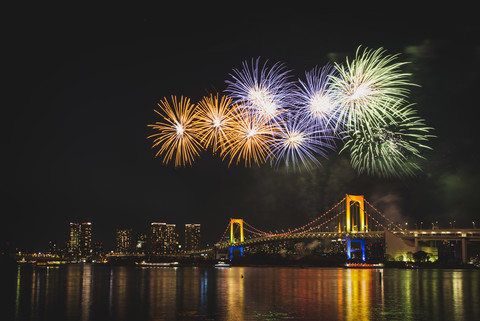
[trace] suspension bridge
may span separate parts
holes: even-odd
[[[302,226],[279,233],[266,232],[251,225],[242,219],[231,218],[222,236],[215,246],[218,251],[229,251],[231,258],[235,250],[243,255],[244,248],[267,243],[287,241],[303,241],[324,239],[341,240],[345,243],[347,258],[352,258],[352,252],[360,253],[360,257],[364,262],[366,258],[365,249],[365,240],[381,240],[385,241],[387,252],[417,252],[425,247],[423,243],[433,241],[461,241],[462,262],[467,262],[467,245],[471,242],[480,241],[480,229],[447,229],[425,230],[408,230],[399,223],[394,221],[385,215],[369,202],[361,195],[353,195],[347,194],[344,198],[326,212]]]

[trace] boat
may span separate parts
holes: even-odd
[[[385,264],[381,263],[345,263],[344,267],[345,266],[347,268],[370,268],[368,269],[375,268],[383,268]]]
[[[216,263],[215,266],[216,267],[231,267],[231,265],[230,264],[223,261],[220,261]]]
[[[179,265],[179,263],[177,262],[149,262],[143,261],[141,262],[136,262],[136,265],[144,267],[175,267]]]

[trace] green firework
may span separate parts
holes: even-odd
[[[415,110],[411,106],[407,106],[399,109],[398,117],[388,119],[383,126],[371,127],[367,129],[363,128],[353,131],[345,136],[345,144],[342,150],[350,153],[352,167],[360,173],[387,178],[392,177],[397,177],[414,176],[421,171],[421,162],[424,158],[422,152],[431,148],[427,145],[429,140],[435,136],[431,134],[432,128],[427,126],[422,118],[417,115]]]

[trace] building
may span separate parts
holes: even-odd
[[[135,250],[134,248],[135,253],[140,254],[146,254],[147,252],[147,235],[139,232],[137,232],[135,236]]]
[[[153,222],[151,225],[150,249],[151,254],[164,254],[165,250],[164,249],[164,241],[166,233],[166,223],[162,223]]]
[[[123,254],[129,254],[133,253],[134,249],[134,246],[133,233],[132,229],[116,229],[116,253]]]
[[[176,232],[176,225],[174,224],[166,224],[167,229],[166,232],[165,248],[166,252],[165,254],[174,254],[179,252],[179,248],[178,235]]]
[[[185,224],[185,250],[186,252],[190,252],[195,251],[200,249],[200,224]]]
[[[70,232],[68,246],[68,252],[71,257],[75,259],[87,259],[91,258],[92,252],[92,223],[88,222],[78,223],[70,222]]]
[[[178,235],[175,231],[176,224],[159,223],[155,222],[151,224],[151,229],[150,250],[151,254],[158,255],[173,254],[178,252]]]

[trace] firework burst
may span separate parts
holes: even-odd
[[[284,122],[278,128],[278,130],[271,143],[271,153],[269,157],[276,168],[281,164],[284,163],[287,169],[292,168],[294,172],[298,169],[300,172],[303,166],[309,172],[313,167],[322,165],[317,157],[322,157],[327,158],[327,149],[335,149],[332,144],[333,140],[325,134],[323,130],[316,129],[314,126],[309,126],[309,123],[304,121],[304,119],[296,114],[289,113]]]
[[[219,94],[214,95],[206,96],[197,104],[195,113],[198,120],[197,125],[198,129],[198,133],[201,138],[201,142],[205,149],[211,147],[214,153],[220,150],[220,154],[222,155],[229,141],[229,136],[235,126],[234,115],[237,106],[232,104],[232,99],[222,95],[219,99]]]
[[[243,160],[246,167],[251,167],[252,162],[259,166],[264,163],[267,157],[271,152],[270,147],[270,143],[272,139],[272,135],[278,131],[278,127],[274,124],[268,122],[262,117],[256,113],[248,109],[243,109],[239,108],[236,112],[234,118],[235,125],[229,135],[229,143],[226,147],[226,151],[223,158],[230,157],[229,166],[234,162],[238,163]]]
[[[352,133],[348,138],[342,150],[348,150],[350,154],[352,167],[362,174],[374,175],[387,178],[391,177],[414,176],[421,170],[420,162],[423,160],[422,151],[432,148],[426,145],[427,141],[435,136],[430,134],[432,128],[425,125],[425,121],[417,115],[410,105],[399,109],[401,118],[379,127],[368,130],[359,130]]]
[[[321,68],[315,68],[310,71],[305,73],[305,83],[301,80],[298,81],[299,85],[296,89],[294,94],[297,113],[303,116],[304,121],[311,123],[317,128],[325,130],[328,128],[334,128],[330,125],[338,123],[332,118],[337,115],[335,114],[338,104],[335,96],[329,87],[330,83],[330,78],[335,74],[335,70],[331,65],[327,65]]]
[[[158,104],[160,111],[155,110],[156,113],[161,116],[162,120],[153,124],[147,126],[158,132],[147,137],[147,139],[153,139],[153,144],[152,148],[159,146],[159,149],[155,156],[163,155],[163,163],[169,163],[174,158],[175,167],[185,165],[191,165],[201,149],[200,138],[197,129],[197,123],[194,112],[195,106],[190,103],[190,99],[182,96],[179,101],[176,96],[171,96],[171,103],[165,98]]]
[[[347,59],[345,65],[334,64],[338,74],[331,76],[332,83],[331,88],[339,104],[336,117],[340,124],[356,131],[360,126],[364,128],[385,124],[385,120],[398,117],[399,110],[392,109],[391,106],[396,106],[389,101],[406,98],[409,91],[407,86],[414,85],[408,81],[410,74],[401,72],[401,68],[406,62],[394,62],[399,55],[385,55],[385,51],[382,47],[376,50],[366,49],[361,52],[359,46],[352,62]]]
[[[270,69],[266,62],[261,66],[259,57],[254,62],[253,58],[250,66],[246,61],[242,63],[243,69],[234,69],[231,75],[232,80],[226,80],[227,86],[225,91],[236,103],[248,109],[251,109],[267,121],[276,121],[278,116],[282,114],[290,103],[289,100],[291,97],[290,92],[292,85],[289,79],[288,72],[285,68],[285,65],[281,63],[275,63]]]

